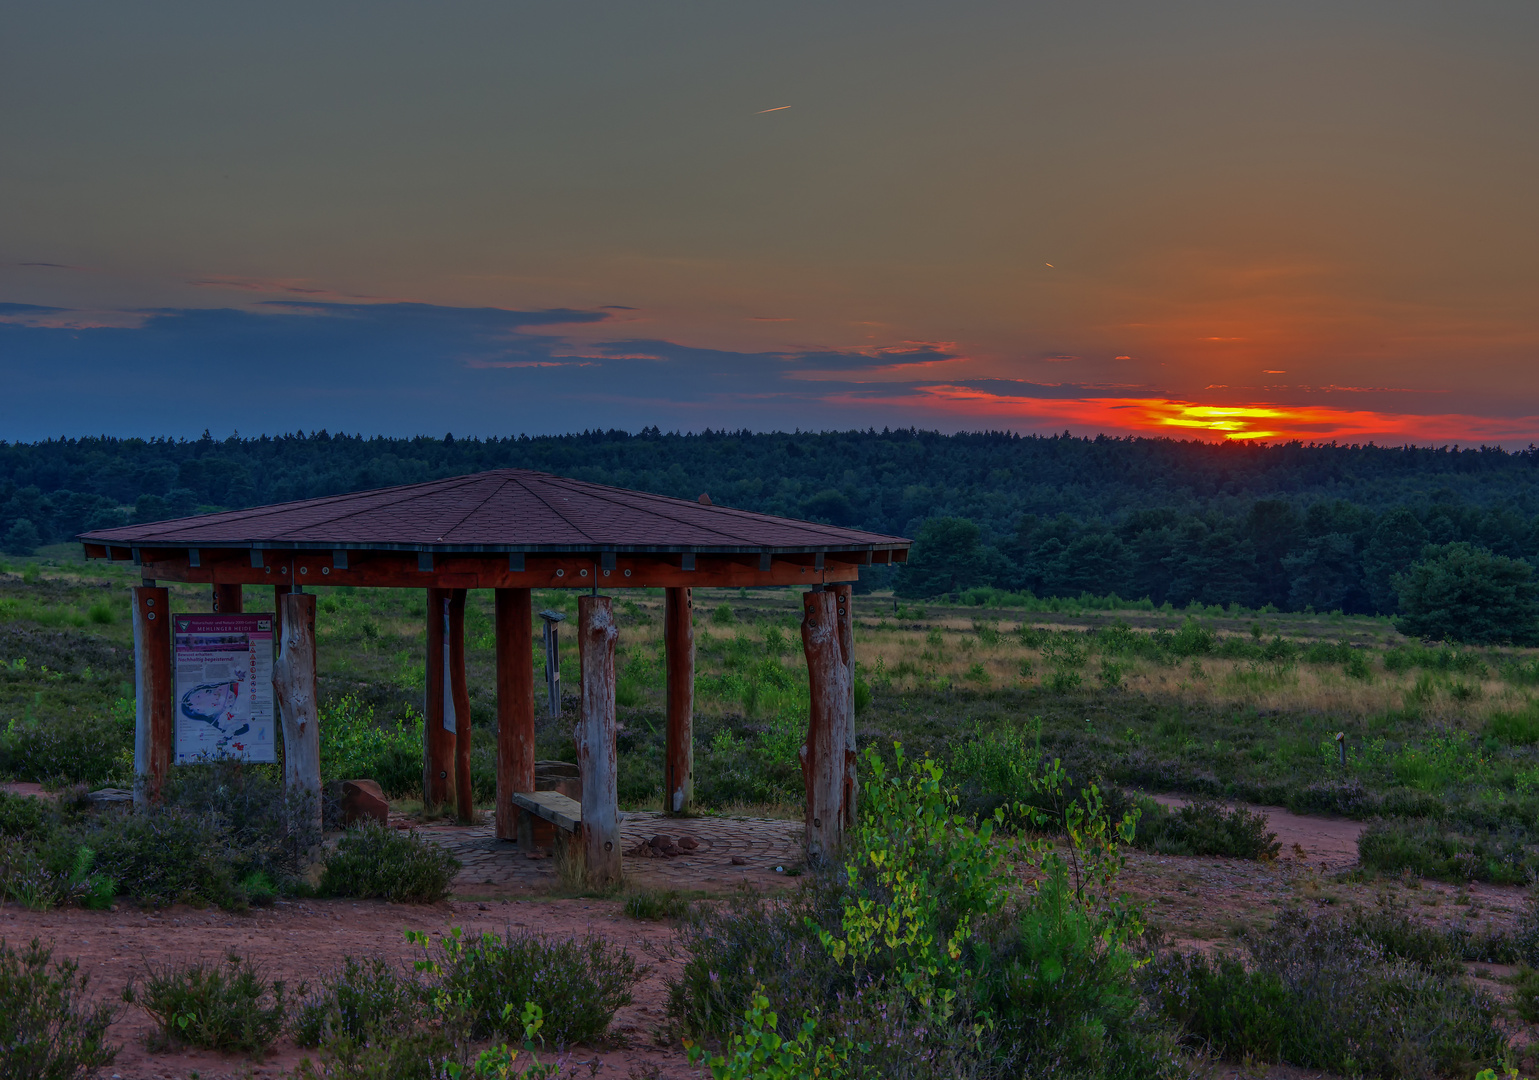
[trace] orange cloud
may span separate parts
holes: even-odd
[[[964,386],[939,385],[918,388],[918,404],[938,412],[986,421],[1015,420],[1022,426],[1065,423],[1089,430],[1221,440],[1299,440],[1303,441],[1521,444],[1539,438],[1539,416],[1505,418],[1450,414],[1421,415],[1269,403],[1219,405],[1159,397],[1051,398],[1003,395]],[[881,404],[914,406],[915,398],[885,400]],[[873,398],[851,399],[851,403],[872,405]]]

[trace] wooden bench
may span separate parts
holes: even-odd
[[[537,791],[533,792],[512,792],[511,797],[513,806],[574,835],[581,835],[581,804],[563,793],[555,791]]]

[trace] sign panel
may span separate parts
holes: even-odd
[[[222,757],[258,762],[276,762],[276,748],[272,678],[274,617],[270,614],[182,614],[174,616],[173,631],[176,712],[175,763],[180,764]]]

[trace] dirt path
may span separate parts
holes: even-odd
[[[1334,872],[1349,868],[1358,862],[1357,842],[1366,827],[1366,823],[1340,818],[1297,815],[1282,807],[1231,803],[1225,802],[1229,806],[1242,805],[1247,809],[1261,812],[1267,816],[1269,830],[1275,833],[1284,854],[1320,867],[1321,871]],[[1193,801],[1187,796],[1168,794],[1152,794],[1154,801],[1168,807],[1179,807]]]
[[[665,1026],[666,980],[678,972],[680,961],[669,955],[670,927],[625,919],[616,900],[532,900],[483,903],[454,901],[428,907],[345,900],[306,900],[238,914],[179,906],[158,912],[140,912],[125,905],[113,913],[66,909],[43,913],[8,906],[0,911],[0,936],[15,945],[35,937],[55,943],[55,956],[72,956],[90,976],[92,991],[113,1002],[129,979],[142,979],[147,966],[226,958],[232,952],[256,961],[269,977],[283,979],[291,990],[337,967],[344,956],[385,956],[407,964],[419,954],[403,940],[405,928],[440,934],[457,925],[469,933],[527,929],[560,936],[594,933],[628,950],[651,969],[635,989],[633,1004],[620,1010],[612,1024],[612,1045],[572,1050],[570,1063],[600,1063],[596,1076],[618,1079],[655,1065],[658,1079],[695,1077],[675,1039],[663,1048],[655,1044]],[[307,1055],[286,1038],[264,1062],[198,1050],[150,1054],[143,1042],[154,1026],[141,1008],[127,1008],[110,1032],[112,1041],[124,1044],[116,1063],[99,1076],[127,1080],[185,1080],[195,1074],[202,1080],[281,1076]]]

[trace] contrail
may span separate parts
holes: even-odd
[[[757,111],[756,115],[789,109],[791,106],[783,106]]]

